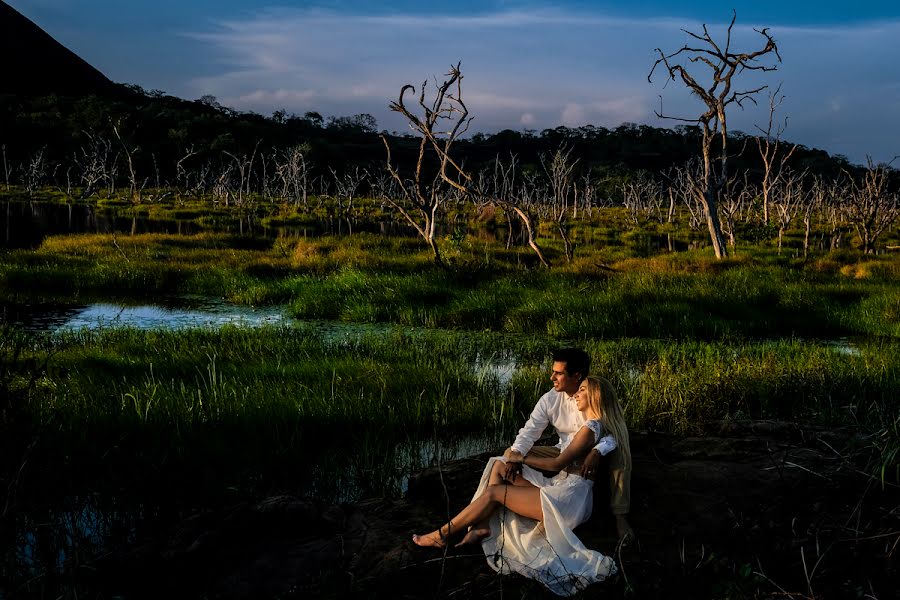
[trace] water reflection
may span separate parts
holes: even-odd
[[[3,233],[2,248],[37,248],[47,236],[69,234],[117,234],[130,235],[154,233],[176,235],[192,235],[203,232],[225,233],[267,238],[286,237],[314,237],[326,235],[349,235],[362,232],[396,236],[417,236],[416,231],[406,223],[389,220],[359,220],[335,217],[318,219],[299,225],[270,225],[253,212],[183,219],[150,217],[136,214],[128,208],[102,207],[94,205],[7,201],[0,212],[0,229]]]
[[[231,304],[214,298],[183,295],[160,298],[153,304],[134,304],[127,301],[108,301],[84,304],[60,302],[7,302],[0,305],[0,312],[8,322],[26,331],[38,333],[53,333],[84,329],[94,329],[112,327],[128,327],[140,329],[177,329],[195,327],[217,328],[226,325],[250,326],[277,325],[290,321],[283,307],[277,306],[253,307]]]
[[[307,220],[300,224],[273,224],[252,210],[243,213],[213,214],[204,215],[185,213],[185,218],[158,218],[136,213],[133,208],[47,202],[7,201],[0,212],[0,229],[3,233],[1,248],[37,248],[47,236],[82,233],[134,235],[152,233],[176,235],[192,235],[203,232],[225,233],[264,238],[339,236],[367,233],[391,236],[417,237],[417,231],[404,221],[395,219],[359,219],[333,216]],[[661,253],[678,252],[706,246],[708,241],[701,234],[692,235],[690,242],[676,238],[671,234],[580,227],[571,232],[571,242],[581,246],[609,247],[626,246],[638,256],[649,256]],[[527,245],[527,231],[517,219],[502,226],[463,222],[458,216],[454,221],[438,223],[436,234],[440,237],[449,236],[462,238],[469,236],[485,241],[506,243],[508,247]]]

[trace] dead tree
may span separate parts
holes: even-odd
[[[233,197],[238,206],[242,206],[251,201],[251,187],[253,172],[253,166],[255,161],[258,148],[260,142],[258,140],[252,152],[248,155],[244,154],[239,157],[227,151],[223,151],[223,154],[229,157],[232,162],[227,172],[231,175],[232,169],[237,174],[238,178],[236,194],[232,189],[230,196]],[[222,180],[227,182],[231,177]],[[228,204],[226,194],[226,207]]]
[[[191,146],[185,150],[184,154],[176,163],[176,198],[180,201],[182,200],[181,193],[182,190],[187,190],[190,188],[188,171],[184,165],[187,160],[197,154]]]
[[[861,247],[866,254],[875,254],[875,245],[879,236],[895,222],[900,214],[900,205],[897,194],[888,190],[888,184],[892,168],[887,164],[875,164],[869,157],[867,169],[859,182],[850,177],[849,196],[845,207],[847,219],[855,229],[860,239]]]
[[[781,137],[787,125],[787,119],[780,123],[776,123],[774,118],[776,110],[784,100],[784,96],[780,94],[781,84],[769,98],[769,115],[766,130],[757,127],[764,136],[756,138],[757,146],[763,165],[763,177],[761,183],[763,218],[763,224],[768,226],[770,218],[771,191],[774,187],[778,186],[784,176],[786,165],[797,147],[796,143],[779,155],[782,146]]]
[[[494,165],[493,190],[477,183],[473,186],[475,191],[471,196],[479,202],[498,206],[507,214],[508,226],[507,250],[511,247],[513,235],[511,215],[516,215],[524,227],[525,242],[535,253],[543,266],[550,267],[536,239],[538,228],[539,218],[537,214],[538,200],[541,187],[535,176],[526,176],[520,181],[518,177],[518,164],[517,157],[511,154],[509,163],[504,163],[497,158]]]
[[[30,197],[36,191],[45,185],[48,179],[48,171],[50,166],[46,158],[46,147],[43,147],[30,156],[29,160],[23,167],[23,182],[26,191]]]
[[[407,105],[407,93],[415,94],[415,86],[408,84],[402,86],[398,100],[390,103],[390,109],[403,115],[411,128],[420,136],[416,164],[411,178],[404,178],[393,163],[390,145],[385,136],[381,136],[387,155],[386,168],[400,188],[403,198],[419,215],[419,219],[415,218],[402,203],[392,198],[387,200],[414,228],[428,245],[437,264],[444,266],[439,247],[435,237],[436,222],[444,195],[439,192],[437,185],[429,185],[429,178],[426,172],[429,160],[438,160],[440,177],[450,183],[450,177],[446,175],[447,163],[452,163],[459,173],[463,170],[449,157],[453,144],[467,130],[471,120],[461,94],[462,75],[458,64],[447,73],[446,78],[437,88],[433,99],[429,105],[425,97],[428,81],[421,83],[417,109]]]
[[[571,262],[574,251],[569,235],[567,220],[570,193],[572,189],[572,180],[573,172],[579,160],[571,158],[571,149],[562,145],[549,158],[543,155],[539,158],[548,180],[553,217],[557,225],[557,229],[563,242],[566,261]]]
[[[632,222],[636,226],[644,222],[656,221],[661,224],[665,219],[662,208],[666,200],[660,183],[644,172],[640,172],[634,179],[622,185],[623,204],[627,211]]]
[[[821,212],[828,227],[828,250],[835,250],[841,247],[844,233],[849,227],[846,221],[846,211],[845,207],[849,193],[849,183],[838,180],[832,180],[827,187],[823,186],[823,191],[827,190],[827,194],[823,199]]]
[[[471,120],[461,92],[462,75],[459,63],[451,68],[446,80],[437,88],[434,100],[429,108],[425,101],[426,81],[422,85],[418,101],[423,117],[416,116],[405,104],[406,92],[416,93],[414,86],[408,84],[402,87],[399,100],[391,103],[390,108],[406,117],[412,129],[421,136],[415,175],[409,186],[405,183],[391,163],[390,148],[386,139],[382,136],[388,155],[388,169],[403,191],[404,197],[413,204],[423,217],[425,228],[409,216],[405,211],[400,211],[429,244],[435,255],[436,262],[442,264],[434,238],[434,221],[439,205],[440,194],[431,199],[422,192],[422,170],[428,147],[435,153],[438,164],[438,177],[457,191],[477,202],[484,202],[484,190],[478,188],[475,181],[451,155],[451,148],[456,139],[467,130]],[[537,255],[542,265],[550,267],[535,239],[528,216],[518,203],[504,203],[497,197],[490,200],[513,212],[521,219],[527,230],[529,245]],[[439,123],[445,123],[445,129],[436,129]]]
[[[687,45],[668,55],[658,48],[659,57],[648,75],[648,82],[659,65],[666,69],[667,80],[679,80],[706,105],[706,110],[696,120],[665,115],[661,109],[655,113],[661,118],[702,125],[702,140],[701,147],[703,167],[699,178],[692,181],[692,187],[703,207],[711,240],[716,257],[723,258],[728,256],[719,218],[718,199],[728,181],[728,150],[727,109],[732,103],[742,107],[747,99],[755,104],[754,95],[768,86],[742,91],[732,91],[732,80],[736,75],[745,71],[771,71],[777,69],[776,65],[758,64],[759,60],[772,53],[781,61],[776,43],[766,28],[757,31],[766,41],[762,48],[752,52],[734,52],[731,48],[731,36],[736,17],[736,12],[728,26],[724,45],[715,42],[704,24],[702,36],[683,29],[682,31],[701,44],[697,47]],[[675,60],[683,60],[709,69],[709,85],[704,85],[688,72],[687,67]]]
[[[79,172],[79,178],[82,184],[81,199],[89,198],[98,192],[99,185],[105,182],[110,178],[112,170],[112,163],[117,161],[119,154],[113,154],[113,146],[111,141],[86,130],[87,144],[81,147],[78,152],[73,154],[73,161]]]
[[[699,230],[704,220],[704,208],[699,195],[695,193],[694,183],[700,176],[697,161],[691,160],[685,166],[673,168],[666,176],[669,181],[670,207],[669,213],[674,219],[675,213],[674,205],[676,201],[680,200],[687,210],[689,216],[688,225],[691,230]]]
[[[2,146],[2,156],[4,171],[4,178],[6,192],[10,190],[10,168],[9,163],[7,157],[6,146],[4,143]]]
[[[782,253],[784,234],[797,215],[801,213],[807,202],[807,192],[804,188],[803,181],[805,177],[805,173],[786,172],[780,179],[775,189],[775,193],[772,198],[772,203],[775,210],[778,222],[778,254]]]
[[[736,223],[748,201],[755,193],[754,187],[748,180],[747,175],[745,171],[743,181],[739,188],[735,184],[735,182],[731,182],[729,186],[729,193],[723,194],[719,207],[720,211],[720,219],[723,224],[723,232],[727,238],[728,244],[733,250],[736,245]]]
[[[808,257],[810,242],[810,237],[812,229],[812,220],[817,211],[822,211],[827,203],[829,193],[825,182],[823,178],[818,176],[813,176],[802,213],[804,228],[804,236],[803,247],[804,257]]]
[[[142,193],[150,178],[145,178],[143,182],[139,182],[136,168],[134,162],[134,158],[141,150],[139,146],[133,145],[129,142],[124,140],[119,130],[120,124],[116,123],[113,127],[113,132],[119,142],[125,157],[125,163],[128,170],[129,192],[129,201],[139,205],[142,201]]]
[[[304,143],[284,150],[276,160],[275,170],[276,176],[282,185],[280,195],[282,199],[289,199],[293,205],[302,204],[306,208],[308,203],[308,163],[306,157],[310,149],[309,144]]]
[[[356,195],[364,181],[368,179],[368,173],[366,169],[361,169],[357,166],[349,167],[341,176],[332,168],[329,169],[334,179],[335,193],[335,197],[338,203],[338,209],[348,217],[352,214],[353,205]],[[347,204],[345,208],[343,204],[345,200]]]

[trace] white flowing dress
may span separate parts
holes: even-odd
[[[537,470],[524,464],[521,475],[539,489],[544,520],[538,521],[516,514],[502,506],[490,519],[491,535],[481,542],[490,567],[501,574],[518,573],[539,581],[560,597],[573,595],[593,583],[601,581],[617,572],[614,560],[602,553],[588,549],[572,531],[591,516],[593,502],[593,481],[564,471],[552,477],[547,477]],[[489,460],[473,499],[477,498],[486,490],[493,464],[497,461],[505,462],[504,457],[494,457]],[[584,424],[595,433],[595,441],[601,437],[602,427],[599,421],[593,420]]]

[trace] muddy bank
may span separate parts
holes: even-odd
[[[750,597],[892,598],[896,592],[900,529],[900,492],[864,474],[867,441],[846,431],[813,429],[782,423],[725,424],[714,436],[684,438],[654,433],[633,433],[634,458],[632,523],[639,540],[618,549],[614,526],[599,485],[594,515],[577,533],[588,546],[615,555],[624,572],[613,580],[587,589],[582,597]],[[412,477],[407,498],[376,498],[351,505],[331,506],[282,495],[196,515],[154,538],[107,557],[81,571],[79,579],[101,593],[129,597],[300,598],[321,597],[448,598],[551,597],[537,584],[516,576],[499,578],[486,564],[483,555],[473,549],[442,551],[414,547],[408,540],[413,532],[428,531],[469,501],[488,454],[430,468]]]

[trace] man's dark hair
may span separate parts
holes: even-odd
[[[582,379],[588,377],[590,368],[590,357],[585,351],[578,348],[564,348],[554,351],[552,357],[554,362],[562,362],[566,363],[566,373],[571,376],[577,373],[581,375]]]

